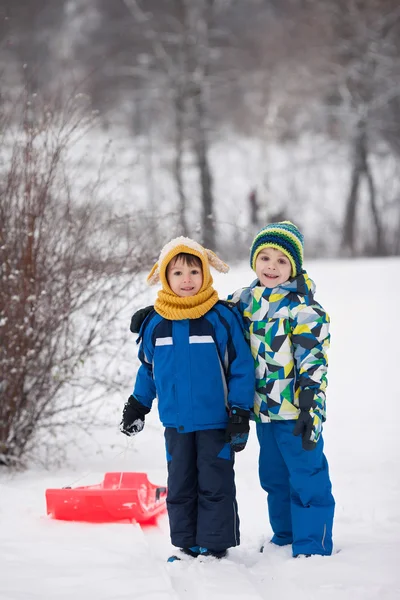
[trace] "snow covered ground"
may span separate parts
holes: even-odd
[[[394,600],[400,597],[400,453],[398,408],[400,404],[400,393],[397,377],[400,368],[399,259],[375,260],[314,262],[308,265],[309,274],[317,282],[317,298],[332,316],[332,335],[328,395],[328,419],[325,429],[326,450],[337,504],[334,536],[337,553],[332,556],[293,560],[289,549],[267,545],[263,555],[258,552],[259,544],[271,535],[267,517],[265,498],[257,480],[257,443],[253,429],[247,450],[237,456],[237,486],[241,523],[242,545],[230,551],[229,558],[219,561],[208,559],[167,564],[165,559],[171,552],[166,517],[160,519],[158,527],[144,529],[132,524],[90,524],[55,521],[46,516],[45,488],[98,483],[107,470],[146,471],[153,482],[162,485],[166,480],[162,427],[158,422],[156,411],[147,418],[145,430],[131,442],[118,433],[117,420],[111,420],[109,428],[93,432],[93,440],[86,441],[86,450],[79,452],[71,444],[65,468],[49,471],[32,468],[21,474],[0,473],[0,600],[124,600],[243,600],[280,599],[313,600]],[[227,275],[214,278],[221,297],[252,279],[248,266],[242,265]],[[123,403],[131,390],[130,385],[111,403]],[[127,373],[127,381],[134,382],[131,374]]]

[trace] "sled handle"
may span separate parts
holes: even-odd
[[[156,501],[159,501],[162,494],[166,494],[167,492],[167,488],[165,487],[157,487],[155,491],[155,497]]]

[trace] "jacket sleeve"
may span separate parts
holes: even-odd
[[[328,364],[327,351],[329,347],[330,340],[329,325],[330,321],[328,315],[317,302],[310,305],[301,305],[293,322],[292,335],[297,382],[300,390],[299,399],[299,409],[304,410],[312,409],[318,413],[324,422],[326,418],[325,393],[327,385],[327,372]]]
[[[142,308],[136,311],[131,318],[130,329],[131,333],[139,333],[144,323],[148,317],[154,309],[153,304],[144,308]]]
[[[152,327],[144,330],[143,336],[140,343],[138,356],[141,363],[138,371],[134,388],[133,395],[139,402],[151,410],[153,400],[156,396],[156,389],[153,374],[153,369],[152,364],[154,352],[154,347],[151,338]]]
[[[233,293],[227,296],[227,301],[231,306],[233,311],[236,315],[239,321],[242,328],[243,334],[249,345],[250,343],[250,337],[248,329],[244,316],[244,304],[241,297],[242,296],[243,288],[237,290]]]
[[[235,304],[233,305],[238,305],[241,299],[241,294],[243,290],[243,288],[241,288],[228,295],[226,300],[230,303]]]
[[[227,377],[228,391],[228,404],[230,408],[234,406],[248,410],[253,409],[255,389],[255,370],[254,361],[248,344],[245,339],[242,324],[241,326],[240,315],[236,313],[237,309],[231,309],[231,315],[226,356]]]

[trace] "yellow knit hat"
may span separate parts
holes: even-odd
[[[214,267],[218,272],[227,273],[230,267],[225,263],[212,251],[203,247],[197,242],[187,237],[181,236],[173,239],[164,246],[161,251],[158,260],[147,277],[147,281],[148,285],[155,285],[161,282],[162,288],[172,294],[166,275],[166,269],[171,260],[180,253],[187,253],[196,256],[201,260],[203,275],[203,283],[199,293],[211,286],[213,281],[210,271],[210,266]]]

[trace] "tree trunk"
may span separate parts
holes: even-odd
[[[349,253],[352,257],[355,253],[355,232],[356,212],[358,201],[358,192],[360,179],[362,170],[360,164],[359,158],[357,156],[357,142],[354,149],[354,160],[352,168],[350,192],[347,200],[346,211],[344,221],[342,243],[343,253],[345,254]]]
[[[216,237],[214,208],[213,183],[208,153],[209,147],[208,141],[207,108],[206,95],[208,82],[209,56],[210,47],[209,42],[209,33],[215,0],[203,0],[201,13],[196,20],[196,67],[193,73],[194,132],[194,149],[199,173],[201,200],[202,207],[201,222],[202,243],[209,248],[216,250]]]
[[[344,222],[342,243],[344,254],[349,253],[352,257],[356,253],[355,242],[356,211],[359,198],[359,183],[364,176],[367,180],[369,195],[369,202],[372,219],[375,231],[375,240],[373,250],[376,255],[386,255],[385,243],[383,237],[382,226],[376,200],[376,191],[373,177],[368,160],[368,142],[366,130],[366,123],[363,119],[358,123],[353,148],[353,161],[350,192],[348,197]]]
[[[183,177],[184,167],[183,163],[185,132],[185,118],[187,110],[187,97],[189,78],[189,34],[190,30],[189,17],[189,8],[186,0],[175,0],[175,4],[177,9],[181,26],[181,38],[179,46],[179,58],[177,80],[175,87],[176,91],[174,100],[175,122],[175,150],[174,175],[179,201],[179,223],[180,235],[189,236],[189,230],[186,217],[187,201],[184,189]]]
[[[400,255],[400,211],[399,212],[397,228],[397,233],[395,236],[394,248],[394,252],[393,252],[396,256]],[[398,204],[400,210],[400,202],[400,200]]]
[[[194,146],[199,173],[202,209],[201,218],[201,224],[202,242],[207,248],[216,249],[216,238],[214,214],[213,210],[214,202],[212,187],[212,178],[208,155],[208,147],[205,123],[205,114],[202,97],[202,92],[200,89],[195,99],[196,121],[195,142]]]
[[[183,177],[183,157],[184,135],[184,99],[182,90],[178,90],[175,102],[175,154],[174,167],[173,171],[179,200],[179,235],[187,236],[189,235],[186,217],[186,210],[187,202],[184,190]]]
[[[384,256],[386,253],[385,243],[383,238],[381,220],[380,222],[380,217],[376,203],[376,192],[375,185],[370,167],[366,156],[365,169],[365,176],[367,177],[370,201],[370,207],[375,230],[375,253],[379,256]]]

